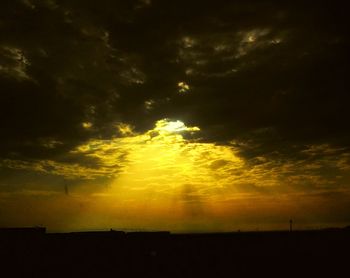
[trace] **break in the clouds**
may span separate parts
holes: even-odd
[[[38,221],[64,230],[88,226],[87,215],[103,220],[95,225],[112,226],[124,225],[179,229],[229,229],[258,222],[265,217],[270,224],[295,215],[311,224],[349,221],[349,175],[350,163],[347,61],[349,42],[347,32],[348,18],[340,2],[301,3],[293,1],[175,1],[140,0],[130,1],[91,1],[17,0],[0,3],[0,172],[0,207],[5,216],[0,224],[20,224],[26,222],[14,212],[20,203],[29,202],[34,208],[28,221]],[[44,210],[55,210],[64,203],[67,221],[50,220]],[[153,200],[149,215],[158,215],[158,223],[148,222],[141,205]],[[129,223],[123,216],[123,211],[128,215],[142,215]],[[70,187],[68,198],[62,190],[67,182]],[[80,212],[78,203],[87,205]],[[174,209],[174,219],[169,216]]]

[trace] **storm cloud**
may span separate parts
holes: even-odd
[[[157,123],[185,123],[182,134],[181,144],[202,144],[230,149],[244,162],[240,169],[230,167],[230,161],[219,157],[206,162],[211,170],[225,173],[226,186],[239,180],[235,193],[271,194],[268,186],[285,184],[284,188],[273,191],[282,194],[306,193],[327,196],[329,191],[348,196],[350,160],[349,92],[348,61],[349,38],[347,29],[349,18],[340,1],[320,1],[313,3],[294,1],[186,1],[135,0],[130,1],[7,0],[0,3],[0,171],[1,191],[11,191],[12,176],[38,175],[51,176],[74,180],[109,179],[119,175],[129,161],[129,154],[141,144],[158,136]],[[114,159],[113,165],[105,162],[109,158]],[[184,127],[196,127],[194,132]],[[125,147],[127,141],[132,143],[131,147]]]

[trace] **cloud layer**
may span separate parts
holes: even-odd
[[[130,166],[140,175],[150,175],[143,186],[152,190],[162,183],[177,184],[179,190],[175,192],[183,202],[200,204],[209,199],[228,203],[251,198],[276,199],[312,198],[307,203],[321,204],[325,199],[331,205],[335,199],[348,199],[350,159],[347,60],[349,46],[348,17],[340,2],[300,3],[296,1],[203,1],[170,1],[148,0],[122,1],[102,0],[97,3],[93,1],[17,0],[1,2],[0,7],[0,129],[0,192],[10,200],[2,207],[7,212],[11,203],[21,199],[10,195],[57,194],[66,179],[78,190],[84,184],[86,194],[106,194],[105,186],[119,187]],[[176,150],[187,159],[188,174],[178,172],[182,162],[170,157]],[[126,181],[131,188],[138,183],[131,172]],[[189,205],[189,212],[200,215],[205,210]],[[145,153],[151,147],[166,148],[153,159],[156,150]],[[159,147],[157,140],[168,140]],[[141,165],[149,159],[149,168]],[[163,173],[168,181],[159,180]]]

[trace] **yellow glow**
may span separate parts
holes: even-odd
[[[219,201],[234,197],[234,190],[226,188],[231,185],[232,179],[229,172],[241,169],[244,165],[244,161],[236,155],[236,150],[228,146],[220,146],[210,143],[203,143],[185,140],[183,133],[194,133],[201,131],[199,127],[188,127],[180,120],[172,121],[164,119],[156,122],[154,128],[142,134],[133,134],[129,132],[129,136],[107,140],[92,140],[84,145],[79,146],[74,152],[90,157],[96,158],[100,161],[101,167],[109,168],[120,167],[120,171],[116,172],[113,180],[108,188],[94,196],[93,211],[103,211],[107,215],[115,215],[115,219],[118,219],[117,214],[123,211],[132,219],[131,223],[143,225],[150,217],[164,222],[166,218],[174,225],[186,225],[195,221],[206,222],[206,213],[213,213],[217,211],[222,211],[222,205],[214,205]],[[120,217],[116,224],[120,224]],[[150,226],[157,226],[157,223]]]
[[[256,40],[255,36],[251,35],[249,35],[247,39],[248,42],[254,42]]]
[[[299,218],[305,217],[305,210],[316,211],[327,205],[323,199],[313,194],[309,197],[305,192],[287,190],[302,184],[327,185],[327,179],[315,174],[309,174],[312,169],[318,169],[324,164],[336,165],[340,169],[349,170],[348,165],[349,156],[313,163],[296,161],[271,161],[268,157],[262,156],[256,157],[254,162],[240,158],[238,150],[239,142],[232,141],[230,145],[219,145],[186,139],[185,133],[195,134],[200,131],[199,127],[189,126],[178,120],[163,119],[156,122],[154,128],[144,133],[136,134],[128,124],[118,124],[115,137],[108,140],[95,139],[76,147],[71,154],[98,162],[92,166],[77,164],[68,164],[45,160],[30,162],[11,160],[0,161],[0,165],[19,170],[29,170],[66,179],[70,185],[71,180],[80,181],[78,186],[69,187],[69,196],[62,191],[55,191],[47,185],[25,189],[19,192],[0,193],[0,209],[12,210],[22,225],[44,224],[53,229],[71,230],[75,229],[114,228],[119,229],[130,228],[139,229],[183,231],[195,230],[208,231],[244,229],[244,223],[251,222],[249,229],[254,229],[259,221],[265,221],[267,215],[277,219],[299,214]],[[305,155],[312,157],[320,153],[334,155],[338,150],[326,145],[311,146]],[[35,209],[30,212],[30,219],[23,204]],[[311,201],[314,207],[310,206],[309,198],[315,198]]]
[[[153,109],[155,104],[155,101],[151,99],[146,101],[145,101],[144,105],[146,110],[149,111]]]
[[[90,122],[83,122],[82,124],[83,128],[88,129],[92,128],[93,124]]]
[[[179,92],[181,93],[185,93],[189,91],[190,89],[190,87],[187,83],[183,82],[179,82],[178,84]]]
[[[197,127],[188,127],[182,122],[178,120],[176,121],[170,121],[166,119],[165,119],[157,122],[154,130],[159,132],[172,133],[186,131],[198,131],[201,130]]]
[[[121,123],[120,122],[117,126],[117,128],[119,132],[122,136],[128,136],[133,135],[133,127],[127,124]]]

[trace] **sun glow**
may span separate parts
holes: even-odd
[[[116,137],[108,139],[92,139],[70,151],[71,157],[79,157],[81,163],[70,164],[47,160],[43,160],[30,163],[17,160],[5,160],[0,163],[10,169],[28,170],[56,177],[58,186],[64,178],[70,185],[68,194],[43,184],[44,191],[37,186],[30,190],[0,194],[2,202],[12,206],[12,200],[20,198],[21,201],[14,212],[26,224],[28,213],[23,204],[37,210],[30,215],[39,215],[38,223],[45,223],[53,229],[73,230],[78,229],[99,229],[108,227],[118,229],[144,229],[182,231],[229,231],[236,228],[244,229],[246,224],[250,229],[260,221],[265,221],[267,215],[278,217],[295,214],[306,218],[303,207],[316,210],[324,204],[322,198],[314,200],[313,207],[308,203],[309,197],[298,192],[282,190],[281,184],[287,180],[291,187],[300,184],[300,180],[313,184],[319,184],[327,182],[316,175],[306,176],[304,171],[310,171],[310,166],[320,168],[320,163],[313,165],[290,161],[284,163],[271,161],[268,157],[261,156],[248,160],[240,155],[239,142],[233,141],[225,146],[199,140],[200,127],[188,126],[180,120],[163,119],[156,122],[153,128],[143,133],[139,132],[129,124],[121,123],[116,125]],[[338,150],[323,145],[310,147],[306,154],[312,157],[320,152],[330,154]],[[336,163],[341,167],[347,167],[348,157],[344,157]],[[20,208],[23,213],[18,214]],[[335,164],[331,159],[329,163]]]
[[[235,154],[235,150],[231,147],[193,141],[184,138],[185,133],[194,134],[200,131],[199,127],[188,127],[180,120],[172,121],[164,119],[156,122],[154,128],[142,134],[129,133],[123,137],[109,140],[93,140],[84,145],[78,147],[74,152],[90,157],[98,159],[103,167],[119,167],[120,171],[115,175],[109,187],[95,196],[94,211],[103,211],[108,214],[114,215],[126,210],[129,217],[137,218],[136,224],[145,221],[152,216],[163,220],[167,218],[177,218],[172,223],[184,224],[195,219],[206,222],[205,218],[199,216],[208,212],[216,201],[223,198],[222,193],[232,180],[228,179],[228,172],[243,167],[243,161]]]
[[[186,93],[190,90],[190,86],[185,82],[179,82],[178,85],[179,93]]]
[[[157,122],[154,130],[164,134],[169,133],[173,133],[186,131],[188,132],[189,131],[193,132],[200,131],[200,128],[196,127],[188,127],[182,122],[178,120],[176,121],[170,121],[166,119],[164,119]]]

